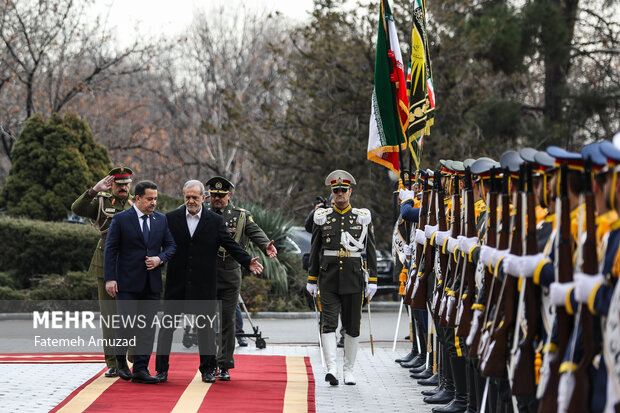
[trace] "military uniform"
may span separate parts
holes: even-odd
[[[115,313],[115,299],[106,292],[103,267],[104,257],[104,250],[106,235],[112,219],[115,213],[128,209],[133,205],[133,196],[129,195],[124,199],[117,198],[110,192],[97,192],[93,188],[89,188],[72,204],[71,209],[75,214],[90,219],[94,228],[101,233],[101,237],[98,242],[87,273],[97,279],[98,293],[101,315],[105,317]],[[113,176],[116,183],[123,184],[131,182],[132,170],[122,167],[111,170],[109,175]],[[104,352],[107,367],[116,369],[116,361],[113,349],[104,346]],[[114,340],[114,330],[102,324],[103,339]]]
[[[315,291],[318,282],[322,309],[321,316],[322,341],[328,372],[325,379],[333,385],[337,384],[336,342],[335,333],[340,315],[345,332],[344,347],[345,354],[344,367],[344,380],[346,384],[356,384],[352,373],[357,351],[361,324],[361,313],[366,283],[373,284],[366,287],[366,291],[376,291],[377,276],[375,244],[370,212],[365,209],[352,208],[350,204],[341,211],[336,205],[332,208],[318,209],[315,213],[309,262],[308,291]],[[336,170],[329,174],[325,183],[335,191],[348,191],[355,182],[354,178],[346,171]],[[362,251],[366,251],[367,265],[366,274],[362,257]],[[334,196],[338,204],[338,194]]]
[[[221,247],[218,252],[217,273],[217,299],[222,302],[221,324],[222,328],[222,351],[218,353],[217,363],[219,370],[227,370],[235,367],[233,355],[235,346],[235,314],[240,291],[242,276],[241,265]],[[235,241],[247,249],[250,240],[264,252],[270,241],[263,231],[254,221],[250,212],[244,209],[234,206],[230,201],[224,209],[218,210],[210,203],[205,204],[205,208],[222,215],[229,232]],[[235,186],[223,177],[214,177],[205,184],[211,193],[228,193]]]

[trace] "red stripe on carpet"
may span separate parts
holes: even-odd
[[[305,357],[304,360],[305,361],[308,378],[308,413],[316,413],[315,396],[315,380],[311,364],[309,357]]]
[[[0,364],[5,363],[21,363],[25,364],[32,363],[94,363],[105,362],[103,354],[99,353],[5,353],[0,355]]]
[[[282,356],[263,356],[235,355],[235,369],[230,370],[231,382],[219,382],[212,386],[198,411],[202,412],[213,411],[234,411],[239,412],[243,411],[260,412],[282,412],[287,380],[286,358]]]

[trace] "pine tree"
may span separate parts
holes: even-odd
[[[85,189],[107,174],[112,167],[106,148],[95,142],[89,126],[74,114],[65,114],[63,118],[54,113],[48,120],[37,114],[27,120],[14,147],[11,155],[13,160],[7,181],[0,194],[0,207],[12,215],[44,220],[62,220],[66,217],[72,203]]]

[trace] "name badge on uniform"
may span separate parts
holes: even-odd
[[[356,225],[349,228],[352,230],[361,230],[362,228],[362,226],[360,225]]]
[[[330,225],[325,225],[324,227],[323,225],[323,230],[328,230],[332,229],[332,226]]]
[[[116,209],[114,208],[106,208],[105,207],[104,212],[111,213],[117,212],[116,211]]]

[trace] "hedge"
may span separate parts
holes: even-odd
[[[91,226],[85,225],[39,221],[19,218],[0,217],[0,268],[4,271],[9,272],[22,289],[30,287],[30,280],[34,275],[53,274],[65,275],[70,271],[86,271],[89,266],[99,235]]]

